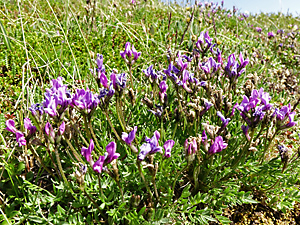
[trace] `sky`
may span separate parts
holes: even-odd
[[[248,11],[251,14],[263,12],[266,13],[274,13],[281,12],[285,14],[288,12],[293,14],[295,16],[300,16],[300,0],[224,0],[224,4],[225,8],[230,9],[234,6],[235,6],[242,12]],[[221,0],[198,0],[198,2],[217,2],[221,3]],[[178,3],[190,1],[188,2],[194,2],[194,0],[177,0]],[[163,0],[164,2],[173,1],[173,2],[176,0]]]

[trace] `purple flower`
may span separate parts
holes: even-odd
[[[140,57],[141,53],[142,52],[137,52],[134,46],[132,44],[132,52],[134,56],[132,63],[132,64]]]
[[[101,173],[102,171],[105,159],[105,156],[100,156],[98,160],[93,164],[93,170],[96,172]]]
[[[151,77],[152,80],[156,80],[159,76],[155,71],[154,69],[153,71],[153,65],[149,66],[146,70],[143,70],[143,72],[147,77]]]
[[[125,48],[124,52],[120,52],[121,57],[125,60],[126,60],[126,56],[130,58],[132,55],[131,46],[130,42],[128,42],[125,44]]]
[[[96,108],[99,102],[99,99],[97,95],[94,95],[88,88],[86,91],[83,89],[77,89],[75,95],[73,96],[71,106],[77,106],[80,110],[84,110],[87,112],[85,113],[90,113],[92,110]]]
[[[272,115],[276,115],[277,120],[282,121],[288,116],[289,116],[289,115],[291,111],[291,107],[290,102],[288,106],[283,106],[279,111],[276,107],[274,114]]]
[[[157,131],[155,131],[153,137],[151,139],[147,137],[145,139],[146,143],[143,144],[140,148],[141,151],[140,152],[137,159],[140,161],[144,160],[147,154],[153,154],[157,152],[163,153],[162,152],[162,148],[159,146],[158,141],[160,137],[160,133]]]
[[[276,36],[275,35],[272,31],[270,32],[268,32],[267,36],[268,34],[268,38],[272,38]]]
[[[249,63],[249,59],[248,58],[244,60],[242,53],[240,53],[239,58],[239,60],[241,64],[239,67],[240,68],[245,68],[247,64],[248,66]]]
[[[197,149],[198,148],[197,143],[195,138],[192,138],[191,141],[188,137],[188,140],[187,138],[184,144],[184,146],[186,153],[187,156],[192,155],[196,153]]]
[[[140,161],[143,161],[145,159],[146,155],[148,155],[151,151],[151,145],[148,143],[143,143],[141,147],[140,148],[140,152],[137,159]]]
[[[20,148],[22,145],[26,145],[26,140],[23,133],[19,131],[16,131],[16,140],[18,143]]]
[[[99,52],[97,55],[96,62],[98,68],[95,70],[99,73],[97,74],[102,73],[106,72],[105,71],[105,68],[103,64],[103,55],[101,54],[100,56]]]
[[[101,85],[102,84],[104,88],[107,88],[108,86],[108,81],[106,76],[105,73],[101,72],[103,73],[99,74],[98,78]]]
[[[296,113],[297,112],[293,112],[289,114],[289,122],[286,123],[286,124],[279,126],[279,128],[280,130],[292,127],[298,124],[297,123],[297,122],[294,121],[294,117]]]
[[[245,19],[249,17],[249,14],[243,13],[242,14]]]
[[[230,120],[230,118],[228,118],[226,119],[219,110],[218,112],[217,110],[217,114],[220,118],[222,122],[222,127],[220,128],[224,127],[225,128],[228,124]]]
[[[44,129],[45,129],[45,132],[50,139],[54,140],[55,136],[55,134],[51,124],[48,122],[47,122]]]
[[[249,98],[246,96],[245,95],[242,101],[239,105],[238,107],[237,105],[237,109],[243,112],[247,112],[251,109],[255,108],[258,103],[260,100],[258,98],[258,94],[257,90],[254,89],[251,94],[250,98]]]
[[[203,63],[202,66],[200,66],[205,73],[208,74],[214,73],[219,69],[221,65],[220,63],[216,63],[216,61],[211,57],[210,57],[207,62]]]
[[[29,118],[25,118],[24,121],[24,125],[25,129],[29,130],[29,134],[30,136],[34,134],[37,130],[36,126],[33,126],[30,119]]]
[[[286,147],[283,145],[277,145],[277,149],[278,148],[281,159],[282,160],[284,160],[286,156],[287,151],[288,151]]]
[[[140,57],[141,53],[142,52],[137,52],[133,45],[132,44],[132,48],[131,49],[131,45],[128,41],[125,45],[125,49],[124,52],[120,52],[121,57],[128,63],[128,62],[132,64]],[[126,55],[129,59],[129,62],[126,58]],[[133,59],[131,59],[131,58],[133,54]]]
[[[59,134],[62,135],[63,135],[63,134],[65,130],[65,122],[63,121],[59,127]]]
[[[262,28],[258,27],[256,27],[255,30],[259,33],[261,33],[262,32]]]
[[[197,42],[196,43],[196,47],[201,50],[204,51],[205,51],[205,46],[206,44],[206,49],[209,49],[212,45],[212,40],[209,35],[208,30],[205,34],[203,31],[200,34],[200,35]]]
[[[258,92],[255,88],[252,92],[250,97],[244,96],[244,98],[240,105],[236,108],[241,111],[241,115],[243,119],[247,122],[248,126],[252,127],[256,127],[260,121],[265,117],[266,111],[270,110],[272,108],[272,104],[269,103],[269,102],[271,98],[268,93],[264,92],[262,87]]]
[[[184,71],[186,68],[187,70],[188,62],[186,62],[184,63],[182,59],[182,57],[179,51],[177,58],[176,62],[177,60],[177,65],[181,68],[180,71]]]
[[[163,112],[163,106],[162,106],[155,104],[156,109],[155,107],[154,110],[147,110],[150,112],[154,114],[155,116],[160,117],[162,116]]]
[[[6,130],[7,130],[11,132],[16,134],[16,140],[19,144],[20,148],[22,145],[26,145],[26,140],[23,133],[19,131],[15,128],[15,122],[11,119],[10,119],[6,121],[6,127],[7,125]]]
[[[180,70],[175,67],[171,62],[168,67],[168,69],[162,71],[165,73],[165,74],[171,78],[172,78],[172,82],[173,80],[176,84],[178,79],[177,75],[179,74]]]
[[[43,106],[41,104],[37,103],[38,104],[32,104],[30,108],[29,106],[29,109],[34,117],[35,115],[36,117],[37,113],[38,111],[40,115],[42,115],[44,111],[43,110]]]
[[[278,29],[277,32],[277,34],[283,34],[284,32],[284,30],[282,29]]]
[[[233,107],[231,112],[230,116],[231,118],[234,114],[235,110],[239,105],[237,102]]]
[[[118,158],[121,155],[118,153],[116,153],[116,143],[114,142],[110,142],[106,147],[106,153],[105,151],[104,156],[100,156],[98,160],[93,164],[93,170],[99,173],[101,173],[104,166],[110,163],[114,160]]]
[[[132,141],[136,138],[135,137],[137,130],[137,126],[135,126],[133,130],[128,134],[124,132],[122,134],[122,140],[126,142],[126,145],[127,143],[130,147]]]
[[[192,61],[192,57],[190,57],[186,55],[182,55],[182,56],[187,62],[191,62]]]
[[[104,165],[111,163],[111,162],[116,159],[121,155],[118,153],[116,153],[116,143],[114,142],[110,142],[106,147],[106,151],[104,155],[105,156]]]
[[[208,154],[212,154],[211,155],[216,153],[219,152],[220,152],[227,147],[228,144],[224,142],[223,141],[223,140],[222,136],[217,136],[215,139],[214,143],[210,146],[208,153]]]
[[[114,88],[116,90],[121,90],[125,88],[126,86],[126,80],[127,82],[126,74],[124,73],[118,74],[112,73],[110,77]]]
[[[56,116],[57,114],[56,110],[58,103],[58,99],[56,95],[54,95],[54,96],[49,93],[51,92],[46,92],[45,95],[45,99],[43,103],[44,111],[50,115],[52,117]]]
[[[14,120],[10,119],[6,121],[6,130],[11,131],[9,132],[16,133],[18,131],[15,127],[15,123]]]
[[[168,86],[166,82],[167,81],[161,81],[159,85],[160,90],[159,94],[161,99],[161,101],[163,101],[165,97],[167,88],[168,88]]]
[[[210,108],[213,104],[210,102],[206,100],[204,103],[204,109],[200,112],[200,116],[203,116]]]
[[[186,70],[184,70],[182,76],[182,81],[179,83],[177,84],[180,85],[188,92],[191,93],[192,91],[188,86],[187,80],[188,81],[194,81],[194,80],[189,78],[193,77],[193,74],[191,74]]]
[[[207,136],[205,130],[203,130],[202,134],[202,138],[201,142],[204,144],[207,140]]]
[[[91,152],[93,151],[94,147],[94,143],[92,139],[90,139],[90,143],[88,147],[89,148],[83,147],[82,146],[81,153],[84,157],[85,157],[88,162],[90,162],[92,158],[91,157]]]
[[[250,137],[248,133],[249,127],[249,126],[242,125],[241,128],[248,141],[250,141],[251,138]]]
[[[163,147],[165,150],[165,154],[163,155],[167,158],[169,158],[171,155],[171,150],[175,143],[174,140],[168,140],[164,143]]]

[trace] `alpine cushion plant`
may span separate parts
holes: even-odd
[[[155,42],[143,43],[143,32],[139,33],[138,44],[126,43],[120,54],[121,63],[125,62],[121,71],[119,62],[115,60],[115,52],[103,50],[103,54],[90,54],[96,64],[89,74],[95,81],[86,78],[81,66],[73,75],[86,79],[83,87],[71,81],[67,86],[61,76],[51,80],[49,86],[42,95],[27,98],[32,101],[39,99],[39,103],[32,104],[29,110],[30,118],[24,118],[24,127],[10,118],[6,123],[6,130],[16,136],[16,155],[23,151],[33,155],[43,168],[42,173],[53,177],[54,186],[64,194],[64,202],[69,202],[71,206],[70,212],[77,218],[84,218],[82,223],[174,223],[199,223],[208,220],[218,220],[222,222],[221,212],[227,205],[254,202],[251,196],[261,194],[265,205],[280,205],[282,195],[290,190],[295,191],[294,196],[299,192],[294,182],[299,161],[297,146],[298,137],[290,133],[297,125],[297,107],[294,97],[282,100],[275,87],[259,87],[271,78],[262,73],[262,69],[280,66],[276,56],[273,63],[265,60],[279,45],[271,49],[274,43],[264,35],[256,32],[251,24],[242,23],[245,32],[255,32],[258,41],[265,39],[269,42],[251,46],[251,42],[245,43],[242,36],[237,36],[230,28],[224,36],[218,17],[230,22],[223,24],[240,23],[235,13],[228,20],[227,11],[219,9],[216,4],[207,3],[193,9],[194,19],[199,17],[212,24],[211,28],[199,32],[195,21],[192,26],[187,26],[187,32],[183,34],[182,43],[178,43],[177,29],[172,37],[174,17],[170,14],[169,35],[157,50]],[[115,7],[123,11],[130,23],[125,24],[129,27],[136,21],[130,14],[138,15],[135,10],[148,6],[138,2],[130,6],[130,12],[121,5]],[[285,44],[295,44],[290,36],[284,40],[281,32],[275,37]],[[125,43],[117,36],[112,39],[114,50]],[[91,213],[72,208],[84,204]],[[115,31],[104,26],[104,37]],[[150,25],[149,29],[153,40],[158,37]],[[287,88],[297,87],[288,84],[292,79],[284,79]],[[53,209],[48,205],[44,205],[45,198],[38,207]],[[215,31],[214,40],[208,35]],[[230,52],[242,48],[243,52]],[[127,82],[130,75],[131,90]],[[153,131],[153,136],[143,138]],[[141,32],[140,25],[134,29]],[[30,177],[33,170],[24,177]],[[46,218],[53,223],[60,222]],[[246,22],[252,20],[251,14]],[[141,52],[135,50],[138,45]],[[139,74],[145,75],[134,79]],[[278,100],[283,102],[279,107]],[[58,206],[57,212],[62,213]],[[111,60],[105,62],[106,57]]]

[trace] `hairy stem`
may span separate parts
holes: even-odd
[[[113,131],[119,141],[121,141],[121,139],[117,132],[112,124],[112,123],[108,115],[107,111],[104,111],[105,117],[106,115],[107,120],[109,123],[109,124]]]
[[[47,167],[46,166],[39,156],[37,152],[30,146],[28,147],[30,148],[32,153],[36,159],[42,166],[51,176],[55,178],[54,174],[53,174],[49,168]]]

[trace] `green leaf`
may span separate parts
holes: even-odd
[[[36,223],[41,223],[46,222],[41,218],[37,216],[31,215],[27,218],[31,221],[32,221]]]
[[[5,117],[3,113],[1,113],[0,116],[0,132],[2,132],[5,128],[6,127],[5,122]]]
[[[65,213],[65,211],[58,203],[57,208],[57,212],[62,215],[66,214]]]
[[[230,224],[232,221],[228,219],[228,218],[223,216],[215,215],[217,219],[218,219],[221,224]]]
[[[144,215],[143,214],[145,211],[146,210],[146,206],[145,206],[139,211],[138,216]]]
[[[0,19],[0,26],[2,33],[2,34],[4,38],[5,43],[7,48],[11,51],[11,48],[9,39],[8,39],[6,31]]]

